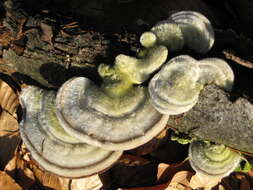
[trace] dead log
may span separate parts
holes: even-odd
[[[115,56],[121,53],[133,55],[137,52],[131,50],[139,48],[138,38],[142,32],[147,30],[158,21],[167,18],[170,12],[177,10],[192,10],[201,12],[207,16],[213,23],[221,23],[219,18],[214,14],[216,13],[201,0],[195,0],[187,1],[181,0],[176,2],[169,0],[149,1],[145,0],[135,1],[123,4],[116,0],[87,0],[83,1],[77,0],[72,1],[60,0],[46,0],[42,1],[22,0],[4,0],[5,16],[2,25],[0,35],[0,71],[5,73],[14,77],[19,81],[29,84],[42,85],[46,87],[58,87],[70,77],[81,75],[91,78],[92,80],[99,81],[96,71],[96,66],[101,63],[113,64]],[[133,10],[140,10],[133,14]],[[1,40],[5,41],[3,44]]]
[[[217,143],[224,144],[230,147],[246,152],[253,153],[253,105],[245,98],[240,97],[234,101],[231,100],[231,96],[229,93],[225,92],[218,87],[213,85],[207,85],[202,91],[199,97],[197,104],[189,111],[183,114],[171,116],[169,120],[168,125],[176,129],[181,132],[188,134],[192,137],[197,137],[198,139],[207,140]]]
[[[43,1],[43,4],[30,0],[5,0],[5,7],[6,14],[2,25],[0,22],[0,71],[12,76],[19,80],[28,84],[33,84],[42,85],[46,87],[59,87],[64,81],[73,76],[83,75],[98,83],[100,79],[97,74],[97,65],[101,63],[113,64],[114,59],[117,54],[124,53],[130,55],[136,53],[130,49],[138,48],[138,38],[139,34],[148,29],[158,21],[167,17],[171,11],[180,10],[195,10],[203,13],[211,20],[214,25],[219,26],[224,23],[223,19],[223,14],[215,14],[203,1],[197,0],[186,1],[156,0],[151,1],[139,0],[133,3],[124,5],[117,4],[116,1],[107,0],[113,3],[116,11],[105,11],[100,18],[100,22],[89,17],[80,19],[80,23],[68,16],[64,16],[55,10],[57,8],[44,9],[49,2],[61,3],[63,0]],[[235,103],[230,100],[229,95],[216,87],[208,86],[202,92],[198,103],[191,111],[179,116],[171,116],[169,123],[172,127],[196,137],[228,145],[237,149],[253,153],[253,143],[252,118],[249,116],[253,109],[249,101],[240,97]],[[85,1],[80,1],[76,0],[80,3],[84,2],[83,6],[75,5],[85,9],[89,8]],[[86,13],[90,12],[79,10],[73,14]],[[142,21],[144,26],[139,26],[135,21]],[[36,12],[31,13],[26,10],[30,10],[36,7]],[[113,14],[105,18],[106,12]],[[141,11],[133,13],[133,8]],[[215,55],[221,53],[214,51]],[[2,10],[2,4],[0,4],[0,10]],[[103,19],[107,20],[103,25]],[[113,7],[107,6],[108,10]],[[88,25],[94,21],[93,25]],[[189,52],[179,52],[184,54]],[[69,4],[73,1],[67,1]],[[119,30],[122,26],[123,30]],[[236,85],[241,86],[241,83]]]
[[[0,71],[12,76],[19,81],[40,86],[57,88],[65,81],[71,77],[80,75],[88,77],[97,82],[100,80],[97,73],[97,65],[101,63],[113,64],[115,56],[121,52],[129,54],[130,45],[138,41],[136,35],[130,33],[122,34],[113,30],[108,32],[102,31],[91,26],[80,27],[80,23],[68,16],[59,16],[57,12],[52,12],[48,10],[36,15],[29,15],[23,8],[24,4],[20,3],[20,0],[6,0],[5,5],[6,14],[2,24],[0,23],[1,30],[0,35]]]

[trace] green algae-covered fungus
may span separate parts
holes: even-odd
[[[99,87],[87,78],[83,77],[72,78],[61,86],[58,92],[56,100],[57,115],[61,124],[66,131],[73,136],[87,143],[110,150],[122,150],[131,149],[141,145],[149,141],[165,127],[168,117],[161,114],[152,106],[148,92],[146,88],[138,85],[145,81],[149,76],[153,72],[160,68],[162,64],[166,61],[167,55],[167,48],[161,45],[150,45],[150,40],[140,41],[145,48],[145,53],[137,58],[124,55],[118,55],[115,60],[115,65],[111,67],[107,65],[101,64],[98,69],[99,74],[103,79],[103,84]]]
[[[212,144],[209,142],[195,141],[190,144],[189,151],[189,160],[192,167],[196,172],[199,177],[222,178],[229,175],[232,171],[233,172],[238,165],[241,159],[241,157],[239,153],[233,151],[227,147],[223,145]]]

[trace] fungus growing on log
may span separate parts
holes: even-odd
[[[182,31],[185,41],[185,45],[189,48],[199,53],[205,53],[209,51],[213,45],[214,43],[214,34],[212,26],[210,22],[205,16],[198,12],[190,11],[182,11],[171,15],[168,19],[168,20],[177,24],[178,24]]]
[[[163,46],[155,46],[146,49],[144,54],[140,58],[136,58],[124,55],[117,55],[114,67],[110,67],[103,64],[99,66],[98,70],[104,81],[100,88],[87,78],[83,77],[72,78],[62,85],[58,92],[56,100],[57,115],[62,126],[71,136],[74,136],[84,142],[110,150],[125,150],[134,148],[147,142],[163,130],[169,117],[164,115],[155,110],[150,102],[150,98],[147,89],[143,87],[134,85],[144,82],[148,78],[149,74],[158,69],[165,61],[167,57],[167,49]],[[145,42],[142,44],[145,46]]]
[[[216,58],[207,58],[199,61],[198,62],[201,72],[200,80],[202,80],[202,83],[205,84],[214,83],[219,86],[228,91],[231,91],[233,87],[234,78],[234,74],[231,68],[224,60]]]
[[[214,34],[213,29],[209,20],[203,15],[197,12],[191,11],[181,11],[173,14],[166,20],[158,22],[155,26],[151,28],[151,32],[155,34],[157,38],[157,43],[165,46],[171,51],[177,51],[181,50],[185,46],[191,49],[198,53],[205,53],[209,51],[212,47],[214,43]]]
[[[185,55],[181,55],[174,58],[164,65],[160,71],[152,78],[149,84],[149,91],[151,98],[153,104],[157,110],[164,114],[175,115],[183,113],[189,110],[197,103],[199,94],[202,88],[207,84],[214,83],[226,90],[229,91],[231,90],[233,85],[234,75],[232,70],[226,62],[220,59],[214,58],[205,59],[198,61],[189,56]]]
[[[23,90],[20,96],[20,100],[23,108],[23,119],[20,125],[20,130],[21,136],[27,148],[31,153],[32,158],[44,169],[60,176],[73,178],[92,175],[103,171],[107,169],[112,165],[120,158],[122,151],[110,151],[86,144],[75,138],[68,135],[61,127],[56,116],[54,103],[56,94],[54,91],[48,91],[34,87],[30,87]]]
[[[21,103],[23,108],[23,119],[20,125],[21,136],[33,158],[42,168],[58,175],[71,178],[91,175],[102,171],[110,167],[121,155],[123,150],[134,148],[146,143],[162,131],[166,125],[169,116],[160,114],[151,104],[147,88],[135,85],[145,81],[151,73],[158,69],[167,60],[167,48],[161,45],[149,47],[147,44],[153,41],[147,40],[141,44],[146,48],[138,58],[122,55],[117,56],[113,68],[103,64],[99,65],[98,72],[104,81],[101,87],[98,86],[86,77],[76,77],[72,78],[63,84],[57,93],[53,91],[48,91],[34,87],[30,87],[23,90],[20,96]]]
[[[241,159],[241,157],[239,153],[233,151],[227,147],[223,145],[220,145],[212,144],[209,142],[195,141],[190,144],[189,149],[189,160],[192,167],[196,172],[199,177],[219,178],[220,179],[227,176],[232,172],[233,172],[238,165]]]

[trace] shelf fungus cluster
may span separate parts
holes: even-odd
[[[190,144],[189,149],[189,160],[192,167],[196,172],[197,175],[201,178],[206,178],[204,179],[211,178],[222,179],[222,178],[227,176],[235,170],[241,160],[241,155],[238,153],[233,151],[227,147],[223,145],[220,145],[212,144],[209,142],[197,141],[195,141]]]
[[[29,87],[23,90],[20,96],[21,104],[23,108],[23,119],[20,125],[21,136],[33,159],[37,161],[40,166],[46,170],[61,176],[68,177],[78,177],[91,175],[103,171],[109,167],[118,160],[123,151],[137,147],[149,141],[163,130],[168,120],[168,116],[162,114],[155,109],[150,102],[150,97],[147,88],[138,85],[146,80],[151,73],[158,69],[166,61],[167,55],[167,48],[161,45],[146,48],[144,53],[139,58],[135,58],[124,55],[118,55],[115,60],[115,65],[111,67],[101,64],[97,70],[103,79],[103,83],[100,87],[86,77],[75,77],[65,82],[57,92],[40,89],[36,87]],[[148,46],[143,42],[144,47]]]
[[[234,78],[233,72],[226,62],[220,59],[211,58],[198,61],[189,56],[184,55],[173,58],[165,64],[168,54],[168,50],[180,50],[185,45],[200,53],[205,53],[212,47],[214,39],[213,31],[209,21],[199,13],[188,11],[183,11],[172,15],[167,21],[160,22],[148,32],[143,33],[140,38],[140,42],[144,48],[139,53],[137,58],[124,55],[118,55],[113,66],[102,64],[98,66],[98,72],[104,82],[99,86],[86,77],[74,77],[65,82],[57,92],[40,89],[36,87],[29,87],[23,90],[20,96],[21,104],[23,108],[23,119],[20,125],[21,136],[32,156],[42,168],[58,175],[71,178],[91,175],[105,170],[119,159],[123,151],[135,148],[147,142],[160,133],[165,127],[170,115],[184,113],[193,107],[197,102],[200,91],[205,84],[215,83],[226,90],[231,90]],[[150,81],[148,88],[140,85],[149,78],[150,74],[161,68],[162,68]],[[190,156],[194,157],[196,151],[192,144]],[[193,168],[198,166],[192,161]],[[223,151],[216,147],[217,151]]]
[[[110,151],[86,144],[75,138],[67,134],[61,127],[55,113],[55,99],[56,95],[54,91],[48,91],[33,87],[24,89],[21,95],[21,103],[24,110],[24,116],[20,126],[20,131],[22,139],[30,152],[34,160],[39,163],[40,166],[46,170],[61,176],[68,177],[78,177],[90,175],[109,168],[121,155],[123,151]]]
[[[209,58],[198,61],[191,57],[187,55],[182,55],[173,58],[161,68],[161,69],[151,80],[149,84],[149,91],[151,98],[153,104],[156,109],[163,114],[174,115],[180,114],[188,111],[197,103],[199,94],[202,88],[207,84],[214,83],[224,89],[228,91],[232,89],[234,79],[234,75],[232,70],[228,64],[224,61],[220,59],[216,58]]]
[[[156,38],[156,42],[167,47],[169,51],[178,51],[184,48],[182,47],[187,47],[194,51],[198,53],[205,53],[209,51],[212,47],[214,43],[214,34],[213,29],[209,20],[203,15],[197,12],[189,11],[181,11],[171,15],[167,20],[162,21],[158,22],[155,26],[151,28],[151,31],[143,34],[144,35],[150,35],[152,39],[153,34]]]

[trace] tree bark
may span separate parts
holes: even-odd
[[[138,39],[141,33],[148,30],[157,22],[168,17],[173,11],[188,10],[199,11],[208,17],[214,26],[222,28],[225,22],[229,28],[233,22],[228,14],[222,8],[218,11],[207,5],[203,0],[180,0],[176,1],[168,0],[138,0],[128,4],[119,4],[116,0],[77,0],[73,1],[59,0],[45,0],[41,1],[27,0],[6,0],[4,4],[6,14],[0,27],[0,71],[12,76],[25,83],[57,88],[65,81],[74,76],[85,76],[99,84],[100,79],[97,73],[97,67],[100,63],[113,64],[115,57],[121,53],[129,55],[134,55],[139,47]],[[229,94],[213,86],[208,86],[202,92],[196,106],[184,115],[172,116],[168,124],[181,131],[196,137],[228,145],[237,149],[253,153],[252,106],[246,99],[240,98],[234,102],[230,101]],[[216,44],[211,52],[204,56],[215,55],[222,57],[221,49],[235,47],[246,54],[251,54],[253,43],[249,40],[242,40],[233,33],[222,30],[220,34],[216,32]],[[244,75],[239,72],[240,68],[234,67],[238,76],[235,87],[241,91],[252,91],[250,86],[245,86],[249,78],[241,79]],[[57,8],[58,3],[64,7],[62,11],[80,17],[78,24],[76,17],[64,16]],[[185,50],[180,54],[187,54],[192,52]],[[0,10],[4,9],[0,1]],[[171,52],[169,58],[174,56]],[[101,1],[105,4],[100,6]],[[250,73],[246,74],[251,77]],[[253,92],[249,93],[253,96]]]
[[[100,81],[96,71],[96,66],[102,63],[113,64],[115,56],[121,53],[134,55],[139,47],[138,39],[141,33],[147,30],[158,21],[167,18],[172,11],[179,10],[191,10],[198,11],[204,14],[214,23],[221,23],[219,19],[209,7],[202,0],[180,0],[176,2],[168,0],[139,0],[128,3],[122,4],[117,0],[75,0],[71,1],[63,0],[6,0],[4,4],[6,15],[3,20],[3,24],[6,36],[2,37],[7,41],[3,46],[0,39],[0,71],[13,76],[18,80],[29,84],[42,85],[45,87],[53,87],[57,88],[70,77],[80,75],[88,77],[96,81]]]
[[[246,152],[253,153],[253,106],[247,99],[243,98],[239,98],[234,101],[232,101],[229,93],[225,92],[218,87],[213,85],[207,85],[202,91],[199,97],[197,104],[189,111],[183,114],[178,115],[169,117],[168,125],[184,133],[188,134],[192,137],[197,137],[198,139],[207,140],[217,143],[226,145],[233,148]]]

